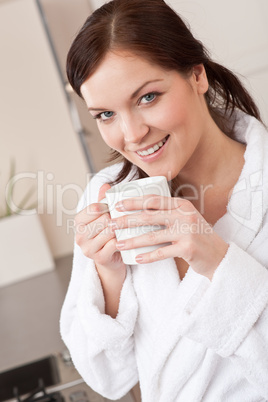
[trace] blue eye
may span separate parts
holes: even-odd
[[[113,115],[113,112],[109,111],[104,111],[106,112],[102,112],[100,115],[100,117],[103,119],[101,120],[106,120],[110,119]]]
[[[156,97],[156,93],[149,93],[145,95],[141,98],[141,103],[149,103],[153,101]]]
[[[95,119],[103,121],[109,120],[112,116],[113,117],[114,112],[109,111],[105,111],[105,112],[100,113],[97,115],[92,117]]]

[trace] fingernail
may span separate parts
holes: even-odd
[[[141,263],[143,261],[143,257],[140,255],[139,255],[135,258],[136,260],[136,262]]]
[[[120,201],[115,205],[117,206],[115,206],[117,210],[124,211],[125,211],[125,209],[122,201]]]
[[[121,249],[123,249],[125,246],[125,242],[124,241],[120,241],[116,243],[116,248]]]

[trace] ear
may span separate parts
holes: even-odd
[[[209,86],[207,77],[204,65],[202,64],[200,64],[193,67],[192,74],[193,81],[198,93],[201,94],[205,94],[207,91]]]

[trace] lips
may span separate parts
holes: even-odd
[[[157,143],[146,148],[140,150],[135,152],[137,156],[142,162],[147,163],[152,163],[156,161],[161,157],[169,143],[170,134],[166,136],[166,137]]]
[[[169,136],[169,135],[157,143],[153,145],[148,148],[141,150],[135,152],[140,156],[147,156],[153,154],[163,147],[163,146],[167,140]]]

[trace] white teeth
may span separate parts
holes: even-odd
[[[138,154],[142,156],[146,156],[152,154],[157,151],[163,146],[167,139],[163,139],[165,140],[159,142],[159,143],[156,144],[152,147],[146,150],[141,151],[137,151]]]

